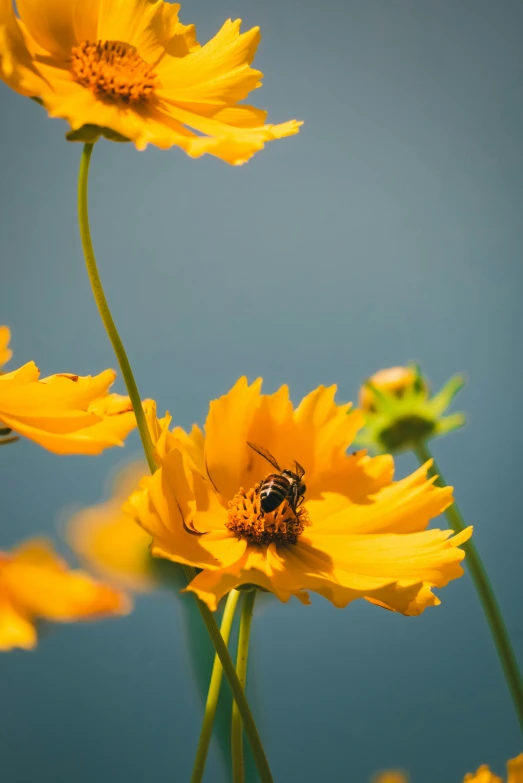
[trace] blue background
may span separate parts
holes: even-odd
[[[268,109],[270,121],[305,120],[300,136],[272,143],[248,164],[236,169],[209,157],[193,162],[179,150],[138,152],[130,145],[99,143],[93,154],[91,200],[93,238],[108,297],[134,367],[142,395],[153,397],[184,426],[203,421],[209,400],[225,392],[240,375],[263,376],[268,392],[288,382],[294,401],[320,383],[338,383],[340,400],[355,398],[360,380],[379,368],[419,359],[437,389],[456,371],[466,371],[469,382],[456,407],[468,411],[469,427],[433,446],[470,524],[493,582],[521,662],[523,655],[522,575],[523,523],[520,494],[522,279],[523,114],[521,93],[523,5],[517,0],[346,0],[340,2],[197,0],[182,7],[182,22],[196,21],[200,42],[209,39],[228,16],[244,18],[244,29],[259,23],[264,37],[256,61],[266,80],[251,102]],[[472,584],[466,576],[441,591],[442,605],[418,618],[403,618],[360,601],[341,612],[319,598],[310,606],[263,601],[253,627],[252,695],[276,781],[367,781],[379,768],[404,767],[418,783],[456,782],[484,762],[502,774],[506,760],[523,750],[512,706]],[[1,656],[0,756],[4,781],[151,782],[188,780],[201,717],[182,602],[166,593],[140,599],[132,616],[102,623],[54,628],[33,653],[16,652]],[[12,330],[13,368],[34,358],[44,375],[62,371],[90,374],[115,364],[88,286],[77,232],[75,194],[80,145],[64,143],[65,123],[47,118],[42,108],[0,86],[0,210],[1,318]],[[67,509],[100,501],[111,469],[140,450],[136,432],[125,446],[98,457],[57,458],[27,441],[1,450],[2,492],[1,546],[6,548],[35,533],[55,534]],[[225,781],[224,763],[214,747],[206,781]],[[398,459],[399,476],[415,468],[413,457]]]

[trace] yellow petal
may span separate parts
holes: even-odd
[[[260,400],[261,378],[249,386],[247,379],[243,376],[227,394],[211,402],[205,428],[205,455],[208,473],[212,483],[225,502],[233,498],[240,487],[246,466],[251,458],[251,451],[247,445],[253,417]]]
[[[0,326],[0,368],[9,361],[12,355],[12,351],[9,349],[10,335],[10,329],[6,326]]]
[[[515,758],[507,762],[507,768],[508,774],[507,779],[507,783],[523,783],[523,754],[520,754]]]
[[[216,500],[212,501],[203,479],[195,475],[193,468],[177,448],[167,455],[163,464],[153,476],[142,479],[141,488],[131,495],[126,506],[128,512],[153,538],[152,551],[153,555],[202,568],[220,568],[240,559],[246,547],[245,541],[237,540],[225,527],[227,513]],[[193,516],[196,504],[193,499],[194,485],[197,481],[196,490],[200,501],[203,505],[201,517]],[[207,528],[198,529],[195,524],[205,521]]]
[[[153,63],[161,59],[167,51],[178,56],[188,54],[195,45],[195,26],[186,27],[178,22],[179,4],[163,2],[162,0],[101,0],[98,33],[98,38],[104,40],[119,40],[133,45],[145,61]]]
[[[38,380],[39,375],[39,371],[34,362],[29,362],[16,370],[0,374],[0,400],[5,399],[8,390],[15,387]]]
[[[503,783],[501,778],[493,773],[487,765],[481,765],[475,773],[467,773],[464,778],[464,783]]]
[[[468,528],[458,535],[449,538],[451,531],[432,530],[400,535],[383,534],[373,535],[327,535],[316,534],[311,527],[308,537],[302,536],[297,545],[286,550],[285,556],[297,580],[301,565],[303,572],[303,588],[316,589],[309,584],[309,576],[318,577],[332,583],[332,589],[342,588],[361,593],[360,597],[368,598],[381,605],[404,614],[420,614],[426,606],[439,602],[431,593],[431,587],[442,587],[463,573],[460,563],[465,553],[457,547],[470,537],[473,528]],[[347,593],[347,602],[355,597]]]
[[[110,587],[96,582],[80,571],[70,571],[62,560],[55,555],[50,547],[42,542],[37,542],[27,547],[20,548],[8,562],[1,565],[1,580],[4,588],[14,604],[22,609],[30,617],[40,617],[51,620],[66,622],[109,614],[128,612],[129,605],[124,596]]]
[[[0,0],[0,76],[12,89],[26,96],[32,96],[39,95],[45,84],[43,77],[33,61],[33,56],[28,47],[23,33],[13,10],[12,0]]]
[[[26,649],[30,649],[35,648],[37,639],[35,629],[29,620],[19,611],[9,598],[6,592],[0,587],[0,651],[8,651],[16,647]]]
[[[83,377],[67,374],[55,375],[38,381],[38,370],[32,362],[17,371],[0,376],[0,420],[15,431],[53,452],[60,454],[71,454],[75,453],[96,454],[111,446],[123,445],[123,440],[136,425],[134,414],[129,399],[120,395],[108,394],[108,389],[115,377],[113,370],[107,370],[94,377],[89,376]]]
[[[197,104],[210,103],[220,107],[243,100],[253,88],[260,86],[262,73],[250,67],[260,40],[259,28],[254,28],[240,35],[241,20],[232,21],[228,19],[214,38],[204,45],[183,58],[166,56],[159,65],[157,69],[162,85],[158,95],[176,104]]]
[[[427,480],[426,474],[431,463],[427,463],[405,479],[377,489],[375,493],[362,498],[350,497],[350,482],[348,482],[346,491],[353,503],[349,503],[340,493],[325,496],[324,500],[312,500],[307,503],[307,508],[314,522],[313,534],[338,534],[342,531],[353,533],[411,533],[423,530],[427,527],[429,521],[443,512],[452,502],[452,487],[439,488],[434,486],[434,479]]]
[[[17,6],[20,17],[29,34],[40,47],[50,54],[60,59],[66,60],[70,57],[71,49],[77,43],[74,22],[75,8],[77,0],[41,0],[17,0]]]
[[[204,570],[195,577],[184,591],[194,592],[212,611],[216,611],[219,601],[232,589],[243,585],[252,584],[275,593],[281,601],[286,602],[294,595],[301,599],[303,603],[308,603],[308,598],[305,592],[299,589],[289,590],[275,583],[273,566],[265,550],[249,547],[242,558],[225,569],[214,571]]]
[[[180,444],[184,452],[186,453],[202,476],[206,474],[205,459],[205,451],[204,453],[205,441],[204,434],[198,425],[194,424],[189,435],[180,427],[175,427],[172,432],[173,435]]]

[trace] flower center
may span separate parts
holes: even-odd
[[[242,487],[229,503],[228,520],[226,527],[238,536],[252,543],[268,544],[272,542],[287,542],[296,543],[304,528],[310,524],[308,513],[302,505],[295,512],[287,498],[273,512],[263,512],[261,509],[259,492],[261,483],[246,492]]]
[[[99,41],[95,43],[86,41],[72,49],[72,72],[77,82],[90,89],[97,95],[105,99],[126,104],[142,104],[147,102],[153,93],[156,83],[156,77],[153,71],[153,66],[145,62],[132,45],[116,41]]]

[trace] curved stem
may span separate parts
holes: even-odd
[[[506,626],[485,568],[473,541],[469,540],[462,545],[466,555],[465,562],[471,575],[490,629],[513,701],[522,731],[523,733],[523,683],[517,660],[512,647]],[[455,501],[445,512],[450,525],[456,534],[466,527],[464,519]],[[426,443],[418,443],[414,449],[416,456],[422,465],[429,459],[434,459]],[[437,464],[434,460],[432,466],[427,473],[431,476],[437,476],[435,484],[441,487],[447,486],[445,480]]]
[[[154,457],[154,448],[132,370],[112,317],[102,286],[97,267],[90,235],[88,212],[88,174],[93,145],[85,144],[82,153],[78,185],[78,212],[81,240],[92,290],[103,322],[118,360],[136,418],[143,448],[151,473],[155,473],[157,466]],[[212,613],[206,605],[195,596],[199,610],[230,686],[248,737],[252,752],[262,783],[273,783],[272,775],[251,711],[236,673],[231,657]],[[183,565],[182,569],[188,583],[192,581],[196,575],[196,570],[192,567]]]
[[[236,671],[241,687],[245,689],[249,648],[250,632],[256,594],[256,588],[245,593],[243,602],[238,641]],[[232,709],[231,738],[231,747],[233,778],[233,783],[245,783],[245,776],[243,746],[243,723],[236,702],[234,702]]]
[[[200,736],[195,761],[191,778],[191,783],[198,783],[202,782],[209,746],[211,740],[223,674],[223,667],[217,654],[214,660]],[[228,645],[229,638],[236,608],[240,594],[238,590],[233,589],[228,595],[221,622],[220,631],[224,643]]]
[[[99,274],[92,244],[89,225],[88,210],[88,177],[91,156],[94,144],[84,144],[81,160],[78,183],[78,213],[80,234],[87,270],[93,293],[100,315],[119,364],[129,397],[131,401],[146,458],[151,472],[155,471],[154,449],[138,390],[130,364],[107,302]]]

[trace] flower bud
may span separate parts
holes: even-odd
[[[460,413],[444,416],[454,397],[464,384],[464,377],[455,375],[436,395],[431,396],[429,383],[415,363],[404,367],[394,367],[380,370],[372,376],[362,385],[359,395],[360,406],[365,416],[365,427],[356,440],[358,445],[368,447],[373,451],[393,453],[407,450],[427,440],[447,433],[464,425],[465,417]]]

